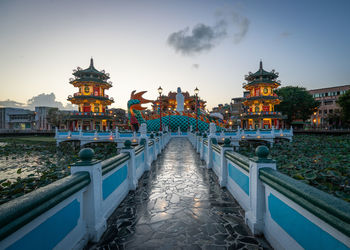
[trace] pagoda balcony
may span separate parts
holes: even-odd
[[[260,112],[247,112],[240,114],[241,118],[282,118],[284,117],[281,112],[271,111],[264,111]]]
[[[70,112],[69,114],[69,118],[72,119],[113,119],[113,114],[106,112],[81,112],[75,111],[77,112]]]
[[[273,95],[266,95],[268,96],[261,95],[253,96],[249,95],[246,97],[248,101],[249,100],[260,100],[258,99],[271,100],[280,99],[279,95],[278,97],[277,94],[274,93]]]
[[[68,96],[68,100],[77,99],[83,99],[92,98],[102,100],[110,100],[108,101],[114,102],[114,100],[111,96],[110,99],[108,95],[94,95],[96,94],[85,95],[79,92],[78,93],[74,93],[73,97],[72,95]]]

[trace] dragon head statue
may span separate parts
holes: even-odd
[[[143,104],[153,102],[149,100],[143,98],[142,95],[148,91],[135,92],[137,91],[135,90],[133,91],[132,91],[130,99],[127,104],[129,116],[130,117],[131,115],[136,117],[138,120],[143,119],[140,111],[143,110],[147,109],[146,108],[141,106]]]

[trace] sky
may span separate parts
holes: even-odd
[[[244,77],[249,72],[258,71],[259,61],[263,61],[264,69],[268,71],[274,69],[279,73],[282,87],[290,85],[313,89],[350,84],[348,73],[350,68],[350,14],[350,0],[323,1],[251,0],[129,0],[121,1],[93,0],[68,0],[34,1],[0,0],[0,72],[1,78],[0,105],[11,103],[33,104],[33,100],[58,104],[68,108],[67,96],[79,91],[68,83],[74,69],[78,67],[87,68],[92,56],[96,68],[109,73],[114,86],[105,93],[114,98],[115,102],[111,107],[126,109],[126,104],[133,90],[141,91],[146,90],[145,98],[155,100],[158,95],[157,88],[161,86],[165,95],[170,91],[176,91],[177,87],[192,94],[198,86],[200,98],[206,100],[208,110],[219,104],[229,103],[232,98],[242,96]]]

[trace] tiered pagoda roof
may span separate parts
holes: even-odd
[[[276,88],[281,85],[279,79],[277,82],[276,78],[277,79],[279,74],[273,70],[270,72],[264,71],[262,61],[260,61],[260,66],[258,71],[254,73],[249,72],[249,74],[245,76],[245,81],[246,79],[247,83],[243,83],[243,87],[248,90],[255,87],[255,86],[262,85],[269,85],[275,88]]]
[[[108,81],[109,77],[110,78],[108,73],[105,73],[105,70],[99,71],[94,67],[94,65],[92,57],[90,61],[90,65],[87,69],[83,69],[79,67],[76,68],[78,69],[73,70],[73,75],[76,77],[70,79],[70,83],[74,85],[74,87],[79,87],[87,83],[93,83],[100,86],[105,89],[110,89],[108,88],[112,87],[112,82]]]

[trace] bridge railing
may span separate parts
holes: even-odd
[[[231,140],[226,139],[221,147],[217,142],[217,134],[209,134],[208,139],[198,135],[193,136],[198,143],[191,143],[199,149],[200,158],[207,163],[207,167],[212,169],[217,176],[221,187],[226,187],[245,211],[245,220],[255,235],[263,234],[273,247],[277,249],[350,249],[350,208],[349,203],[285,175],[276,170],[276,162],[266,157],[269,153],[268,148],[261,146],[257,149],[257,157],[249,158],[234,152]]]
[[[27,249],[29,245],[34,249],[82,249],[89,240],[98,241],[106,229],[106,220],[125,197],[129,191],[137,188],[139,178],[148,170],[150,165],[157,157],[169,140],[169,135],[165,133],[151,138],[145,137],[140,139],[140,145],[135,148],[131,147],[131,141],[125,142],[125,146],[119,155],[103,161],[93,160],[94,154],[93,150],[87,148],[82,150],[79,154],[81,160],[75,164],[71,166],[71,175],[4,204],[0,206],[0,249]]]

